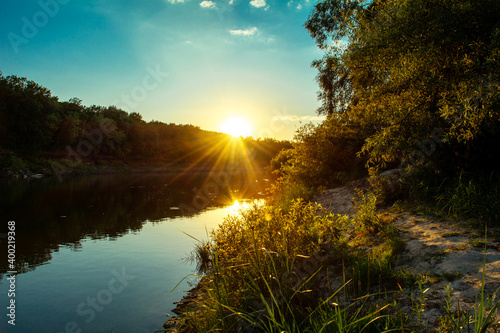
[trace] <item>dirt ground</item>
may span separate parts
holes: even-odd
[[[440,317],[445,314],[445,287],[450,284],[453,309],[457,309],[457,300],[461,309],[472,311],[475,303],[480,295],[484,266],[485,295],[493,296],[500,287],[500,242],[495,235],[500,235],[496,230],[488,230],[489,236],[485,239],[481,232],[471,227],[470,221],[442,220],[429,217],[414,215],[407,212],[396,214],[394,225],[406,247],[395,263],[395,269],[438,278],[430,278],[426,285],[428,289],[425,293],[426,305],[423,315],[423,320],[428,323],[429,331],[434,331],[438,326]],[[358,181],[345,187],[327,190],[315,198],[316,202],[336,213],[347,214],[354,214],[353,199],[357,194],[356,187],[366,188],[366,182]],[[410,311],[411,304],[407,306],[405,310]],[[416,285],[414,292],[419,291]]]

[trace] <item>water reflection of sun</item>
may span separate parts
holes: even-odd
[[[227,208],[229,209],[228,210],[229,214],[233,215],[239,213],[243,210],[250,208],[250,204],[248,202],[244,201],[240,202],[239,200],[235,200],[233,204]]]
[[[186,152],[182,159],[170,161],[172,165],[186,161],[190,162],[179,174],[171,180],[175,181],[183,175],[196,175],[205,174],[206,178],[201,189],[193,188],[192,191],[196,194],[191,204],[187,206],[190,211],[196,211],[216,203],[214,200],[225,197],[222,192],[229,190],[227,197],[229,201],[229,214],[233,215],[238,214],[240,210],[250,208],[252,201],[246,203],[240,199],[249,195],[252,190],[252,186],[244,186],[245,183],[252,179],[257,179],[256,174],[261,170],[256,168],[254,152],[260,148],[252,141],[244,138],[245,132],[245,126],[240,127],[233,123],[235,130],[238,129],[234,136],[222,135],[217,135],[212,137],[195,149]],[[201,195],[205,197],[203,204],[197,199]],[[233,180],[236,188],[233,187]],[[243,185],[242,188],[236,187]]]
[[[259,207],[266,204],[264,199],[253,199],[251,200],[235,200],[232,205],[227,207],[228,213],[231,215],[235,215],[247,210],[251,209],[254,207]]]

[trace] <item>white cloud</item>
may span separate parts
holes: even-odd
[[[235,1],[236,0],[230,0],[229,3],[229,5],[233,5]]]
[[[259,8],[266,6],[266,0],[251,0],[250,3],[250,5],[254,7]]]
[[[184,0],[165,0],[168,2],[172,4],[180,3],[184,3]]]
[[[300,0],[291,0],[287,2],[287,6],[290,7],[294,7],[298,10],[302,10],[304,7],[305,6],[309,6],[310,4],[310,0],[304,0],[306,1]]]
[[[200,4],[201,7],[204,8],[215,8],[216,5],[215,2],[211,1],[202,1]]]
[[[232,35],[243,36],[251,36],[255,35],[258,31],[258,29],[257,27],[254,27],[243,30],[230,30],[230,32]]]

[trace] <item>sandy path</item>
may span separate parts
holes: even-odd
[[[479,232],[473,230],[462,221],[438,221],[431,218],[403,213],[393,225],[400,231],[400,236],[406,244],[404,251],[397,260],[395,269],[403,269],[418,274],[423,274],[434,277],[429,280],[437,280],[437,282],[426,284],[429,289],[426,293],[427,307],[423,317],[432,324],[437,326],[437,321],[440,315],[444,314],[445,296],[445,287],[449,284],[451,288],[452,302],[454,309],[459,299],[461,309],[472,310],[481,287],[483,268],[483,262],[485,267],[485,295],[493,295],[500,286],[500,255],[498,242],[486,239],[487,248],[485,252],[484,241]]]
[[[423,317],[429,324],[431,331],[437,327],[440,316],[445,314],[444,310],[445,302],[445,287],[449,284],[451,288],[452,304],[455,309],[459,299],[462,309],[472,310],[480,289],[483,269],[483,261],[485,261],[485,295],[493,295],[500,287],[500,243],[491,237],[486,240],[486,252],[484,240],[480,235],[479,231],[473,229],[463,221],[443,221],[423,216],[418,216],[406,212],[397,215],[394,225],[405,244],[405,248],[395,263],[395,270],[405,270],[412,273],[430,277],[426,285],[427,290],[425,294],[426,306]],[[366,188],[366,180],[352,183],[345,187],[327,190],[313,199],[324,207],[338,213],[351,215],[355,213],[353,206],[353,199],[356,195],[356,187]],[[402,310],[410,312],[412,306],[410,302],[406,302],[407,307]],[[404,291],[408,293],[418,293],[418,286],[412,290]],[[492,229],[487,234],[494,234]]]

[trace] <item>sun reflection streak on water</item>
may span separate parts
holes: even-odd
[[[255,206],[262,206],[265,202],[265,201],[261,199],[256,199],[258,200],[235,200],[232,205],[227,207],[227,212],[231,215],[236,215],[251,208]]]

